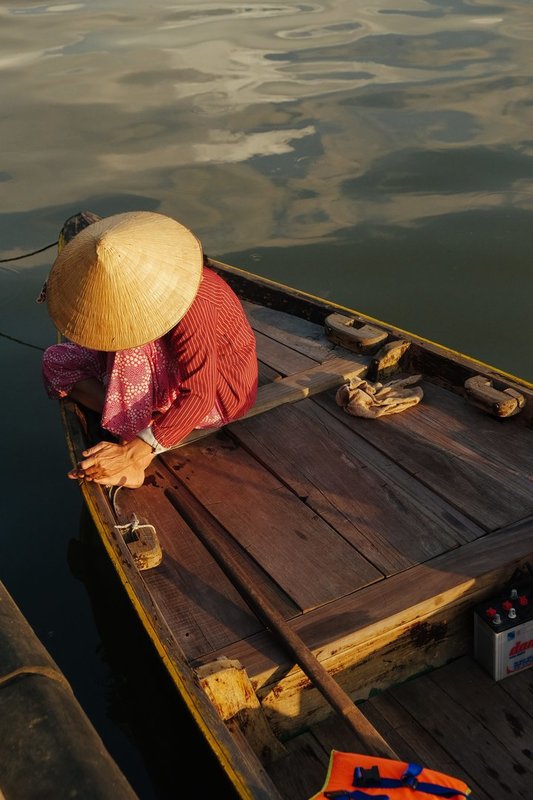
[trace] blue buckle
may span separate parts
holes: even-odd
[[[421,766],[413,763],[409,763],[407,768],[402,776],[402,783],[416,791],[419,782],[418,777],[423,770]]]

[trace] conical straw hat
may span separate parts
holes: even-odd
[[[173,328],[188,310],[197,293],[202,274],[203,256],[201,244],[191,231],[170,217],[152,212],[129,212],[108,217],[93,223],[79,233],[61,250],[52,267],[47,284],[47,299],[49,313],[59,331],[68,339],[87,348],[104,351],[115,351],[135,347],[157,339]]]

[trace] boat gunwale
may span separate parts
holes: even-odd
[[[237,746],[227,725],[218,715],[198,683],[194,663],[186,658],[143,580],[125,543],[113,533],[115,522],[112,518],[111,506],[102,487],[93,483],[81,483],[81,491],[106,552],[142,624],[190,712],[222,767],[243,800],[273,800],[280,796],[276,789],[251,790],[252,782],[259,774],[250,768],[250,763]],[[284,298],[280,310],[288,311],[290,301],[300,312],[291,307],[290,312],[322,325],[326,317],[332,310],[340,310],[353,317],[359,322],[379,325],[391,335],[409,339],[415,347],[455,366],[462,376],[482,371],[489,377],[505,382],[511,382],[528,396],[528,406],[533,414],[533,384],[523,379],[508,374],[492,366],[343,306],[317,298],[304,292],[210,259],[212,266],[226,278],[231,275],[236,280],[227,280],[241,297],[244,285],[266,295],[266,306],[274,307],[273,298],[277,294]],[[80,421],[74,411],[68,411],[76,405],[69,400],[60,400],[60,406],[71,460],[75,466],[80,449],[75,438],[81,435]],[[298,616],[290,624],[311,624],[311,619],[302,620]],[[262,770],[267,787],[270,779],[258,759],[258,769]]]
[[[378,319],[346,306],[313,295],[304,291],[211,258],[209,262],[215,270],[220,271],[238,295],[253,302],[254,297],[246,295],[244,287],[249,288],[253,286],[256,303],[258,299],[255,293],[258,289],[264,293],[259,303],[302,317],[323,326],[326,316],[335,311],[342,311],[346,315],[352,317],[358,322],[371,324],[381,327],[391,335],[407,339],[413,344],[472,372],[481,371],[488,376],[504,381],[509,381],[531,392],[533,397],[533,382],[505,371],[493,365],[411,332]],[[294,303],[290,309],[282,307],[286,302],[278,306],[273,301],[280,298],[276,295],[289,296]]]
[[[251,749],[245,758],[242,749],[237,747],[229,729],[217,713],[201,687],[195,671],[186,657],[165,620],[165,617],[147,588],[131,553],[123,539],[116,531],[110,502],[102,485],[79,480],[80,489],[100,539],[120,581],[151,642],[173,681],[190,714],[205,738],[223,770],[243,800],[282,800],[255,753]],[[81,435],[81,427],[78,416],[73,409],[76,404],[66,399],[60,399],[60,407],[71,464],[75,466],[84,444],[76,442]],[[265,786],[255,786],[252,793],[251,788],[259,778]],[[248,757],[257,762],[251,771]],[[73,423],[73,417],[77,420],[77,428]]]

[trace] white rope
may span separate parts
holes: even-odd
[[[126,531],[132,534],[143,529],[151,529],[155,536],[156,534],[156,530],[154,526],[147,523],[141,524],[135,513],[133,513],[132,518],[129,523],[121,525],[115,525],[114,528],[119,532]]]

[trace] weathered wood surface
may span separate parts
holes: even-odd
[[[139,518],[156,524],[158,537],[164,552],[164,558],[160,567],[143,573],[143,580],[158,605],[161,613],[190,660],[212,650],[221,649],[264,628],[251,612],[239,593],[223,573],[204,546],[178,514],[167,496],[175,484],[172,476],[158,459],[150,468],[145,486],[132,492],[123,490],[116,496],[122,520],[127,520],[135,513]],[[252,559],[248,558],[248,568],[258,581],[262,581],[263,589],[287,617],[296,614],[299,609],[257,567]]]
[[[464,385],[466,396],[473,404],[479,407],[488,413],[498,417],[508,417],[518,413],[525,407],[525,399],[522,393],[511,388],[499,389],[495,388],[492,381],[485,377],[477,375],[466,380]]]
[[[340,314],[332,313],[325,320],[324,325],[328,338],[332,341],[360,352],[375,350],[378,345],[386,341],[388,337],[388,333],[382,329],[372,325],[354,326],[354,321],[352,317]]]
[[[511,446],[514,441],[518,442],[518,458],[533,438],[533,430],[520,428],[520,434],[500,437],[497,426],[507,423],[482,414],[469,406],[458,396],[446,393],[447,404],[442,406],[438,387],[425,385],[425,398],[414,410],[384,418],[378,426],[371,421],[342,414],[332,398],[322,396],[316,400],[332,414],[343,420],[344,424],[405,470],[411,476],[487,530],[495,530],[533,513],[533,496],[531,478],[519,473]],[[527,462],[530,471],[532,448]],[[493,440],[494,450],[489,449]]]
[[[258,739],[264,721],[281,737],[287,756],[277,753],[270,771],[275,782],[283,776],[285,796],[308,798],[322,784],[328,754],[326,742],[335,740],[327,721],[328,705],[252,611],[176,509],[173,500],[183,484],[216,521],[225,544],[244,561],[251,578],[304,643],[351,696],[366,701],[372,691],[381,691],[468,651],[472,635],[470,614],[473,604],[497,590],[516,567],[533,558],[533,433],[522,413],[506,420],[493,418],[469,404],[460,390],[452,391],[423,377],[423,402],[400,414],[371,421],[347,415],[334,401],[338,373],[306,396],[309,378],[347,358],[347,351],[328,340],[321,325],[247,303],[246,308],[258,342],[263,396],[293,382],[301,394],[280,405],[277,396],[248,417],[155,459],[142,488],[118,493],[121,523],[135,513],[140,520],[155,524],[164,555],[161,565],[136,576],[127,565],[127,546],[117,537],[112,545],[160,637],[169,646],[176,665],[183,656],[197,669],[221,657],[232,659],[246,670],[246,677],[262,705]],[[368,707],[396,742],[411,751],[439,755],[442,770],[452,772],[455,763],[436,730],[429,733],[435,744],[423,748],[429,732],[424,718],[403,721],[400,733],[393,725],[393,714],[407,714],[396,696]],[[475,772],[471,780],[489,800],[500,800]],[[358,370],[367,370],[371,357],[348,354]],[[238,710],[229,721],[230,736],[239,741]],[[448,690],[434,681],[430,690],[440,702]],[[313,735],[289,739],[305,724],[313,727]],[[308,770],[303,778],[295,771],[300,763]],[[471,365],[458,370],[463,378]],[[431,358],[442,358],[437,347]]]
[[[474,604],[501,587],[517,565],[532,558],[533,550],[533,520],[505,533],[495,533],[337,600],[335,604],[322,607],[295,618],[291,623],[302,638],[353,696],[364,699],[374,690],[381,690],[431,666],[437,666],[467,651],[472,635],[471,610]],[[317,693],[308,687],[302,694],[302,677],[267,634],[261,633],[226,649],[227,656],[238,660],[246,669],[262,700],[274,727],[286,734],[295,725],[294,714],[297,707],[301,716],[312,721],[324,715],[324,705]]]
[[[287,347],[304,354],[318,362],[323,362],[337,349],[334,344],[327,339],[323,326],[313,323],[290,314],[265,307],[245,302],[243,304],[252,327],[256,333],[260,333],[282,343]],[[261,360],[262,353],[260,351],[259,356]]]
[[[384,574],[391,574],[438,554],[481,535],[484,531],[451,505],[408,476],[403,469],[367,443],[364,438],[348,436],[342,418],[338,420],[316,404],[302,404],[290,409],[276,409],[266,417],[235,423],[231,435],[273,472],[314,510]]]
[[[272,473],[242,448],[228,440],[216,439],[207,450],[199,450],[199,444],[164,454],[164,462],[190,490],[248,553],[303,611],[331,601],[348,591],[367,584],[382,577],[380,572],[362,556]]]
[[[490,798],[511,797],[515,800],[529,800],[531,796],[531,777],[533,765],[531,746],[533,739],[533,718],[514,703],[504,689],[484,675],[476,663],[463,661],[394,688],[390,694],[424,729],[431,737],[441,743],[445,741],[448,752],[461,760],[463,767]],[[531,674],[523,673],[522,680],[526,680],[531,688]]]
[[[118,518],[103,487],[93,484],[81,484],[89,512],[100,530],[102,541],[120,580],[128,594],[147,632],[198,727],[212,747],[213,751],[239,796],[251,800],[281,800],[275,787],[266,773],[256,754],[243,738],[239,737],[239,747],[235,746],[235,736],[210,704],[205,704],[205,694],[199,685],[197,676],[183,650],[180,638],[176,636],[164,611],[165,592],[151,592],[144,578],[161,570],[160,566],[146,572],[139,572],[121,533],[116,530],[115,523],[124,521],[127,513],[119,511]],[[87,438],[79,424],[75,405],[64,400],[61,406],[63,419],[68,435],[68,443],[72,461],[76,464],[87,444]],[[133,498],[146,510],[145,486],[136,491],[124,490],[122,500],[125,508]],[[151,475],[147,486],[155,487],[156,483]]]
[[[201,663],[223,654],[241,661],[257,687],[276,727],[283,731],[301,700],[301,673],[295,670],[184,524],[177,522],[164,494],[170,495],[174,481],[182,481],[225,529],[228,541],[247,557],[250,569],[271,599],[354,696],[365,697],[371,687],[381,688],[465,651],[470,633],[464,622],[465,608],[507,576],[509,568],[533,552],[528,536],[514,534],[518,545],[501,548],[484,539],[486,532],[529,514],[532,505],[528,470],[531,456],[522,428],[502,429],[502,423],[472,408],[460,396],[424,382],[425,398],[416,409],[376,422],[348,416],[336,405],[333,391],[242,420],[196,444],[166,454],[156,461],[145,487],[127,495],[129,503],[155,507],[166,560],[144,578],[189,656]],[[257,331],[262,380],[315,369],[318,359],[336,357],[319,326],[265,308],[249,314]],[[303,715],[312,720],[323,712],[316,691],[305,691]],[[282,342],[272,339],[281,316]]]
[[[466,782],[476,800],[500,800],[505,797],[521,800],[531,797],[533,722],[533,670],[519,673],[499,683],[492,681],[468,654],[443,667],[379,694],[361,704],[361,710],[394,748],[400,759],[414,762],[459,778]],[[320,789],[324,782],[330,750],[370,754],[340,719],[330,716],[287,743],[288,756],[272,764],[269,770],[274,781],[290,789],[288,795],[295,800],[307,800]],[[525,708],[517,698],[528,697]]]
[[[239,663],[222,658],[198,668],[197,674],[203,689],[224,721],[236,720],[240,728],[246,731],[246,738],[250,746],[263,763],[267,764],[286,755],[286,749],[274,734],[263,713],[260,703],[246,672]]]
[[[181,514],[203,542],[253,610],[276,638],[288,657],[294,660],[327,701],[336,711],[368,744],[377,754],[386,757],[395,757],[394,752],[360,712],[348,694],[344,691],[318,659],[262,591],[246,568],[246,562],[225,543],[225,535],[218,522],[184,486],[178,491],[172,493],[172,501]]]

